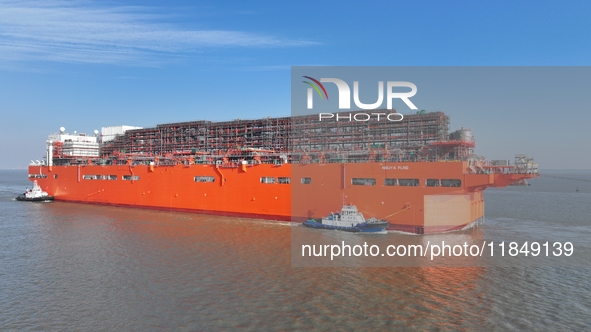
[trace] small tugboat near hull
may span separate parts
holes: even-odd
[[[28,190],[24,193],[23,194],[16,197],[16,200],[21,201],[38,202],[51,201],[55,198],[53,196],[49,196],[47,192],[42,191],[41,187],[38,184],[36,180],[35,179],[34,184],[34,185],[32,190]]]
[[[52,201],[53,201],[54,197],[53,196],[49,196],[30,198],[26,197],[26,195],[24,194],[16,197],[16,200],[19,201],[39,202]]]
[[[375,233],[385,231],[390,224],[387,220],[380,220],[373,218],[366,220],[354,205],[344,205],[342,208],[341,213],[332,213],[327,217],[320,219],[310,219],[304,222],[302,226],[318,229],[332,229],[353,232]]]

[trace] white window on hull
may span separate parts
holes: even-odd
[[[384,185],[387,186],[396,186],[397,184],[397,180],[394,178],[385,178],[384,181]]]
[[[438,187],[440,184],[438,179],[426,179],[426,186],[429,187]]]
[[[352,185],[356,185],[375,186],[376,184],[376,179],[374,178],[352,178]]]
[[[274,177],[261,177],[260,180],[261,183],[268,184],[272,184],[276,183],[276,178]]]
[[[399,179],[398,182],[399,186],[419,186],[419,179]]]
[[[195,176],[194,179],[195,182],[206,183],[210,183],[215,182],[215,177],[213,176]]]
[[[444,187],[460,187],[461,185],[461,180],[459,179],[442,179],[441,182],[441,186]]]

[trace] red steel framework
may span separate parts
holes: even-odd
[[[355,121],[353,116],[362,111],[347,113],[351,121],[342,112],[340,121],[320,119],[318,115],[314,115],[246,120],[239,119],[223,122],[197,121],[163,124],[150,128],[130,130],[112,140],[101,144],[100,158],[102,163],[112,163],[118,160],[153,160],[156,156],[160,162],[186,160],[190,157],[197,163],[209,163],[226,158],[235,161],[245,158],[258,158],[263,163],[278,163],[283,157],[288,163],[395,161],[418,161],[465,160],[471,156],[474,145],[473,138],[458,140],[449,140],[449,117],[442,112],[435,112],[406,115],[401,122],[387,121],[383,115],[382,120]],[[77,162],[61,155],[58,143],[54,147],[54,156],[62,159],[61,164]],[[394,112],[390,110],[381,110],[385,114]]]

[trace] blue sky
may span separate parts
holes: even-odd
[[[203,119],[216,120],[290,115],[290,67],[295,66],[586,66],[591,64],[590,2],[490,1],[365,1],[347,6],[341,1],[254,2],[232,1],[0,1],[0,168],[23,168],[32,159],[41,159],[47,134],[63,126],[69,131],[89,132],[100,127],[125,124],[148,127],[163,123]],[[503,133],[505,156],[494,143],[496,131],[483,129],[490,121],[485,113],[454,112],[453,106],[446,104],[444,111],[452,117],[452,128],[467,126],[475,130],[478,154],[494,159],[512,159],[513,154],[541,151],[535,157],[543,168],[590,169],[589,106],[563,110],[574,119],[560,121],[555,135],[559,140],[561,132],[570,132],[568,140],[554,142],[551,148],[562,152],[556,155],[535,143],[548,141],[547,129],[552,126],[552,113],[529,117],[525,128],[512,124],[497,129]],[[506,142],[529,142],[522,146],[512,147]]]

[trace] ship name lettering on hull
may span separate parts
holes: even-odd
[[[407,166],[382,166],[382,169],[385,170],[407,170],[410,168]]]

